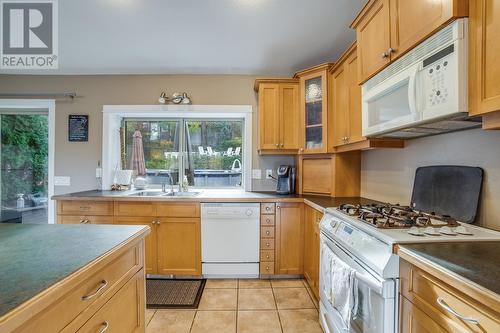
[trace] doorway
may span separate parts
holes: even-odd
[[[54,117],[55,101],[39,100],[0,100],[0,223],[42,224],[54,223],[54,207],[51,197],[53,193]]]

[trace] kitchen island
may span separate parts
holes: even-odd
[[[144,332],[144,238],[150,231],[148,227],[139,226],[89,225],[46,225],[0,224],[0,262],[2,269],[0,277],[0,332],[74,332],[82,328],[98,330],[105,327],[124,328],[123,332]],[[125,320],[119,318],[128,313]]]

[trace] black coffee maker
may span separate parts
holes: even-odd
[[[281,165],[277,171],[278,178],[277,179],[277,185],[276,194],[295,194],[296,172],[296,168],[292,166],[286,165]]]

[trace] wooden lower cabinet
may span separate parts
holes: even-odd
[[[444,274],[438,273],[434,274],[420,267],[401,259],[400,264],[401,321],[401,332],[500,332],[500,301],[493,296],[494,302],[488,297],[466,294],[463,290],[467,288],[469,282],[456,279]],[[404,253],[398,252],[401,257],[408,258]],[[458,316],[471,319],[465,320]]]
[[[319,277],[320,255],[320,238],[319,223],[323,215],[324,214],[309,206],[305,205],[304,212],[304,276],[310,287],[317,299],[319,299]]]
[[[157,234],[157,240],[158,274],[171,275],[191,275],[196,276],[201,275],[201,247],[200,224],[200,219],[196,218],[166,218],[159,219],[156,230]]]
[[[282,275],[299,275],[303,274],[303,240],[304,232],[303,213],[304,207],[303,203],[278,203],[276,206],[275,254],[275,274]]]
[[[132,278],[95,314],[77,331],[79,333],[112,332],[121,333],[145,332],[145,293],[145,276],[143,271],[140,271]]]
[[[146,225],[150,227],[151,231],[149,235],[145,239],[145,274],[156,274],[158,265],[157,264],[157,237],[156,220],[151,217],[114,217],[114,224],[131,225]]]
[[[409,332],[414,333],[434,333],[449,332],[435,322],[431,317],[427,315],[416,307],[408,300],[404,297],[400,295],[400,332],[403,333]]]
[[[57,223],[60,224],[113,224],[113,216],[85,216],[59,215],[57,219]]]

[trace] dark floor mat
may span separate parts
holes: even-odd
[[[152,309],[177,309],[181,308],[188,309],[197,309],[199,303],[205,286],[206,280],[204,279],[188,279],[184,280],[164,279],[152,279],[146,279],[146,300],[147,308]]]

